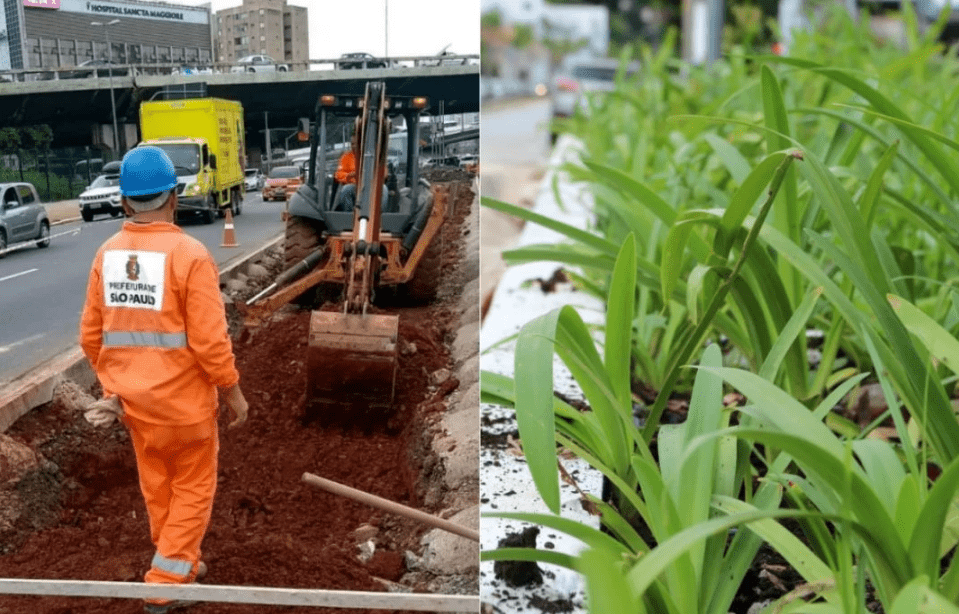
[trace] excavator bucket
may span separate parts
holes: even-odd
[[[308,398],[315,403],[381,410],[388,409],[393,401],[397,364],[398,315],[366,315],[313,311],[311,316],[307,365]]]

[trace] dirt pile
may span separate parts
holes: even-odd
[[[393,416],[385,423],[356,425],[315,420],[306,410],[306,351],[310,311],[287,305],[252,335],[234,337],[238,368],[251,411],[245,426],[228,432],[222,415],[219,481],[212,520],[202,549],[210,569],[206,584],[374,591],[393,590],[478,593],[478,568],[458,569],[458,576],[436,584],[436,572],[421,566],[428,527],[310,487],[300,481],[305,471],[445,518],[462,512],[470,498],[468,479],[451,488],[446,461],[438,462],[427,439],[437,438],[451,399],[460,396],[463,363],[451,350],[461,327],[461,299],[478,280],[460,267],[476,202],[467,184],[455,184],[454,221],[445,227],[447,271],[437,303],[412,307],[385,305],[382,310],[400,315],[400,356]],[[27,414],[0,437],[0,472],[0,503],[0,577],[100,580],[140,582],[154,553],[128,435],[120,425],[96,430],[85,422],[72,392]],[[143,611],[138,600],[0,596],[0,613],[118,613]],[[259,264],[270,274],[248,276],[242,287],[226,285],[223,293],[231,299],[264,287],[282,259],[272,253]],[[189,610],[198,614],[287,611],[283,608],[206,603]],[[230,330],[240,332],[233,316]],[[6,458],[20,459],[15,468]]]

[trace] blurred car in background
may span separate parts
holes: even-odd
[[[284,72],[289,71],[289,66],[285,64],[278,64],[271,56],[259,54],[257,55],[251,55],[240,58],[230,70],[231,73],[258,72]]]
[[[620,69],[620,61],[614,58],[591,58],[575,57],[566,59],[554,77],[551,98],[553,119],[569,117],[585,104],[586,94],[593,92],[608,92],[614,90],[616,77]],[[626,66],[624,74],[627,78],[637,72],[640,67],[638,62],[632,62]],[[551,132],[551,141],[555,142],[557,136],[556,132]]]
[[[574,58],[565,61],[554,78],[552,92],[552,117],[558,118],[571,116],[584,101],[584,94],[591,92],[608,92],[614,89],[616,76],[620,66],[619,60],[612,58]],[[639,71],[639,63],[633,62],[626,67],[625,76],[629,77]]]
[[[299,167],[295,166],[278,166],[271,170],[267,178],[262,191],[262,201],[275,200],[283,201],[287,199],[288,195],[293,193],[303,184],[301,171]]]
[[[336,69],[353,69],[376,68],[388,68],[389,64],[387,60],[383,59],[379,59],[368,53],[362,52],[344,53],[336,63]]]
[[[245,187],[246,191],[257,191],[263,189],[265,178],[261,170],[256,168],[245,169]]]

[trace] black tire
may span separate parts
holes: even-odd
[[[278,67],[278,72],[287,72],[287,68],[285,66],[282,66]]]
[[[443,235],[443,227],[441,226],[437,234],[432,240],[414,272],[413,276],[406,284],[406,295],[409,300],[418,303],[428,303],[434,301],[437,296],[442,279]]]
[[[7,244],[6,232],[0,229],[0,259],[4,258],[6,254]]]
[[[241,194],[238,190],[232,191],[231,205],[233,212],[234,217],[241,215],[242,209],[242,204],[243,198]]]
[[[48,222],[44,221],[41,224],[41,229],[36,243],[38,248],[45,248],[49,247],[51,241],[50,236],[50,227]]]
[[[94,219],[94,214],[88,210],[84,209],[81,213],[82,219],[86,222],[90,222]]]
[[[201,220],[205,225],[213,224],[217,216],[217,209],[214,201],[208,197],[204,202],[204,208],[201,213]]]
[[[251,73],[255,73],[256,72],[254,68],[253,67],[249,67],[247,70],[247,72]]]

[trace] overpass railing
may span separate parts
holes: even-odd
[[[443,55],[439,56],[397,56],[364,59],[352,58],[315,59],[297,62],[278,62],[273,65],[246,66],[233,62],[227,63],[197,64],[180,62],[115,64],[112,68],[100,66],[94,67],[79,66],[41,67],[0,71],[0,88],[4,82],[40,81],[97,77],[108,78],[112,69],[112,76],[120,78],[132,75],[161,75],[198,76],[216,74],[244,74],[264,72],[289,72],[319,70],[399,70],[413,68],[449,66],[476,66],[479,71],[479,55]]]

